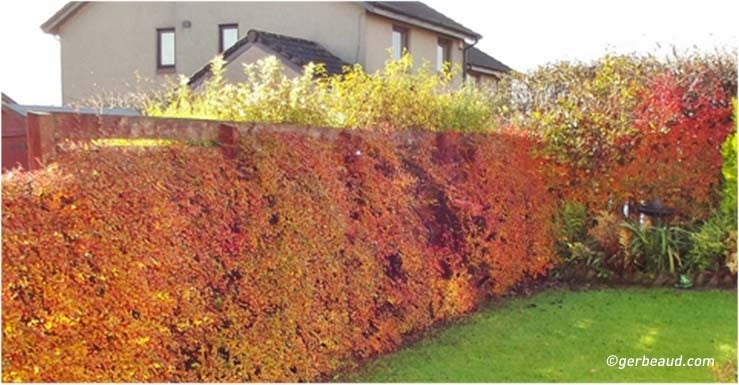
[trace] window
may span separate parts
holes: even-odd
[[[157,68],[162,69],[175,69],[175,28],[166,28],[164,29],[157,29]]]
[[[451,41],[449,40],[440,38],[438,41],[436,53],[436,67],[437,71],[441,71],[445,62],[451,62]]]
[[[238,40],[238,24],[223,24],[219,26],[219,52],[223,52],[235,44]]]
[[[396,60],[400,59],[404,52],[408,50],[408,30],[405,28],[394,26],[392,33],[392,59]]]

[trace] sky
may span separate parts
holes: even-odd
[[[563,60],[588,62],[609,53],[652,53],[662,56],[671,53],[674,47],[678,52],[713,52],[717,50],[736,50],[739,2],[735,0],[668,1],[662,0],[497,0],[480,1],[459,0],[425,0],[427,4],[484,36],[476,46],[516,70],[528,71],[545,64]],[[60,0],[5,0],[0,3],[0,36],[3,50],[0,74],[0,90],[22,104],[59,105],[61,101],[60,49],[56,37],[41,32],[40,25],[66,3]]]

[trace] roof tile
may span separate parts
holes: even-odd
[[[471,47],[467,52],[467,64],[482,67],[496,71],[504,72],[508,72],[512,71],[512,69],[498,60],[489,55],[475,47]]]
[[[464,34],[481,38],[480,34],[468,28],[421,2],[417,1],[377,1],[373,2],[365,2],[370,5],[375,6],[393,12],[439,26]]]
[[[301,68],[311,62],[316,63],[323,63],[328,74],[339,74],[343,72],[343,67],[347,64],[327,50],[319,44],[312,41],[263,31],[253,30],[253,29],[248,32],[246,36],[238,41],[223,53],[223,58],[227,63],[233,61],[243,52],[242,47],[251,43],[256,44],[260,44],[274,51],[284,59]],[[210,64],[207,64],[190,78],[189,84],[192,85],[200,81],[210,70]]]

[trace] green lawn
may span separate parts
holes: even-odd
[[[343,376],[342,381],[381,382],[552,382],[705,382],[716,381],[712,369],[705,367],[610,367],[605,364],[608,356],[669,358],[683,356],[684,361],[692,357],[714,358],[717,363],[725,363],[732,357],[736,357],[737,325],[737,292],[721,291],[683,291],[668,289],[610,289],[574,292],[563,290],[554,290],[530,297],[507,300],[490,306],[411,346],[368,363],[358,371]]]

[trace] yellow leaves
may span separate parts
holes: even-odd
[[[197,327],[201,325],[206,324],[210,322],[210,320],[207,316],[202,319],[196,319],[192,321],[193,326]]]
[[[182,294],[182,298],[186,301],[188,301],[195,297],[198,292],[199,291],[195,288],[193,287],[189,287],[183,291]]]
[[[61,326],[68,327],[72,327],[77,326],[80,322],[81,317],[70,317],[62,313],[55,313],[47,318],[46,320],[35,318],[31,319],[26,326],[33,327],[37,325],[41,325],[42,329],[47,332]]]
[[[149,342],[150,341],[150,337],[141,337],[134,339],[133,342],[138,345],[143,345]]]
[[[33,327],[42,323],[43,322],[39,319],[37,318],[33,318],[27,322],[26,325],[30,327]]]
[[[213,319],[206,315],[201,318],[197,318],[190,320],[179,322],[174,325],[179,332],[183,332],[193,327],[207,326],[213,324]]]
[[[2,372],[2,382],[9,382],[20,383],[25,382],[21,374],[17,371],[11,370],[7,372],[4,369]]]
[[[353,128],[373,128],[379,130],[389,127],[400,129],[425,129],[435,131],[451,129],[477,131],[490,127],[491,106],[481,92],[469,92],[474,88],[468,84],[468,92],[453,91],[452,81],[461,73],[459,66],[446,66],[440,74],[427,63],[415,67],[411,55],[407,54],[397,61],[388,61],[383,69],[371,74],[366,74],[360,65],[346,67],[341,75],[327,76],[323,65],[308,64],[299,76],[288,78],[281,62],[272,56],[244,66],[245,82],[237,84],[225,84],[222,64],[217,57],[211,64],[212,76],[193,92],[187,84],[174,85],[163,98],[151,100],[144,105],[147,115],[187,118],[197,118],[275,123],[294,123],[320,127]]]
[[[168,302],[172,300],[168,292],[158,291],[154,294],[154,299],[161,301]]]
[[[186,322],[179,322],[175,324],[176,331],[183,332],[190,328],[191,326],[189,321],[184,321]]]
[[[102,138],[92,140],[91,144],[95,146],[108,147],[152,147],[169,146],[174,144],[175,140],[142,138]],[[98,176],[99,174],[97,170],[92,170],[92,176]]]
[[[14,335],[15,329],[11,323],[9,322],[4,322],[3,329],[3,334],[6,338]]]
[[[85,274],[81,272],[78,272],[74,275],[75,281],[78,284],[83,284],[87,281],[87,277]]]

